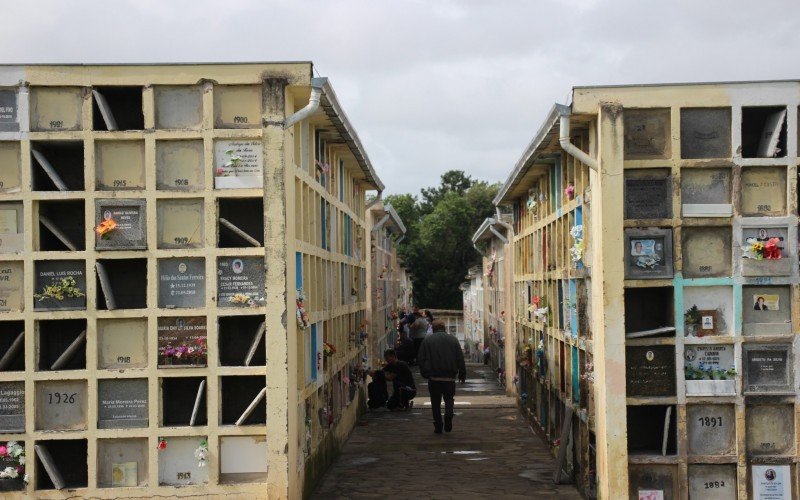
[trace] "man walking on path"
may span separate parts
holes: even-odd
[[[418,363],[422,377],[428,379],[428,384],[434,422],[434,432],[438,434],[451,431],[454,410],[455,382],[457,378],[463,385],[466,378],[466,368],[463,353],[457,338],[446,333],[445,324],[440,320],[434,320],[433,325],[433,333],[425,338],[420,347],[418,355]],[[442,422],[441,405],[442,398],[444,398],[445,407],[444,426]]]

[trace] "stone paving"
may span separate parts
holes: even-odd
[[[535,435],[518,411],[512,398],[505,396],[490,370],[481,365],[471,364],[468,368],[467,385],[457,387],[453,432],[439,435],[434,434],[426,383],[419,377],[417,383],[419,391],[413,410],[400,412],[370,411],[355,429],[344,447],[340,456],[327,472],[312,498],[329,499],[425,498],[462,500],[476,498],[519,499],[543,498],[580,499],[574,485],[555,485],[552,480],[554,463],[544,443]]]

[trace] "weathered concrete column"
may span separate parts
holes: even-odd
[[[268,479],[267,494],[269,498],[289,498],[289,410],[290,406],[289,365],[287,338],[287,239],[286,234],[287,218],[285,170],[286,133],[282,125],[286,114],[286,94],[287,80],[282,78],[264,79],[262,92],[263,176],[265,276],[266,291],[265,298],[267,314],[265,319],[266,333],[267,439]]]
[[[593,309],[592,320],[594,336],[593,353],[595,373],[596,428],[606,430],[596,433],[598,498],[611,500],[628,497],[626,409],[624,305],[623,154],[623,126],[622,107],[615,103],[601,103],[598,118],[598,144],[599,174],[591,173],[591,235],[593,243],[591,281]]]

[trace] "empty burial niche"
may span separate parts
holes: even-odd
[[[222,436],[220,440],[220,482],[224,484],[266,482],[267,476],[267,462],[264,458],[267,452],[266,436]]]
[[[36,457],[36,480],[35,489],[40,490],[67,489],[88,487],[88,470],[87,439],[75,439],[73,440],[57,440],[37,441],[35,445]]]
[[[144,141],[136,140],[126,141],[96,141],[95,146],[96,186],[97,190],[107,191],[112,190],[136,190],[145,188]]]
[[[201,426],[207,424],[207,412],[206,381],[204,377],[171,377],[161,379],[161,406],[162,414],[161,425],[166,427],[175,426],[188,426],[192,425]]]
[[[794,407],[790,404],[747,404],[746,409],[746,446],[748,455],[793,455],[795,450]]]
[[[66,370],[80,370],[86,368],[86,334],[87,324],[85,319],[73,319],[69,320],[44,320],[36,322],[37,371]]]
[[[221,377],[220,397],[221,401],[221,425],[262,425],[266,423],[266,399],[265,395],[266,381],[265,376],[233,376]]]
[[[625,288],[625,325],[627,338],[654,337],[673,337],[675,333],[673,291],[673,287],[656,287],[652,288]]]
[[[157,129],[197,129],[201,127],[203,112],[202,92],[200,86],[157,86],[154,91],[155,101],[155,125]]]
[[[102,310],[127,309],[141,309],[147,307],[147,259],[102,259],[97,262],[96,274],[97,278],[97,309]]]
[[[129,439],[98,439],[97,444],[97,468],[98,486],[104,488],[147,486],[148,470],[148,447],[146,438],[133,438]]]
[[[681,112],[681,128],[680,132],[681,150],[681,158],[688,159],[731,158],[731,108],[683,108]]]
[[[220,365],[225,366],[264,366],[266,356],[264,315],[260,316],[232,316],[219,318],[219,347]]]
[[[0,193],[9,194],[21,192],[21,159],[20,142],[0,142]]]
[[[156,181],[158,190],[185,191],[195,191],[204,189],[204,149],[202,140],[168,140],[166,141],[156,141]]]
[[[762,158],[785,157],[787,149],[787,109],[783,107],[742,107],[742,158]]]
[[[157,222],[158,234],[157,244],[159,248],[169,249],[182,248],[196,248],[204,245],[204,207],[202,199],[182,199],[178,200],[158,200],[157,205],[158,224]]]
[[[38,201],[39,225],[38,251],[85,251],[85,205],[83,199],[73,201]]]
[[[84,178],[84,150],[83,143],[78,141],[31,141],[31,174],[32,190],[37,191],[81,191],[85,189]]]
[[[218,248],[258,247],[263,246],[264,223],[263,198],[243,198],[241,199],[218,199],[218,215],[219,219],[218,230]]]
[[[25,371],[24,341],[25,333],[24,321],[4,321],[0,323],[0,372]]]
[[[64,131],[79,130],[83,129],[82,118],[82,109],[85,90],[78,87],[30,87],[30,131]]]
[[[648,405],[644,406],[627,406],[628,454],[661,455],[675,455],[677,451],[677,416],[674,406],[660,405]]]
[[[219,129],[224,128],[259,128],[261,123],[261,90],[260,86],[215,86],[214,91],[214,127]]]
[[[93,96],[93,118],[94,130],[99,131],[128,130],[144,130],[144,119],[142,103],[142,87],[95,87],[92,92]]]

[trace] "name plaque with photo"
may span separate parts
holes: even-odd
[[[147,249],[146,226],[146,200],[114,200],[95,200],[96,226],[95,234],[96,240],[95,246],[97,250],[120,250]]]
[[[201,258],[172,258],[168,259],[160,259],[158,263],[159,284],[158,299],[160,308],[199,308],[205,306],[205,260]]]
[[[674,396],[676,392],[675,353],[674,346],[628,346],[626,350],[626,369],[627,397],[645,397]]]
[[[185,366],[205,366],[207,362],[207,318],[203,316],[195,316],[191,317],[162,317],[158,319],[158,367]]]
[[[259,307],[265,305],[265,276],[264,259],[260,257],[219,257],[218,264],[217,300],[219,307]]]

